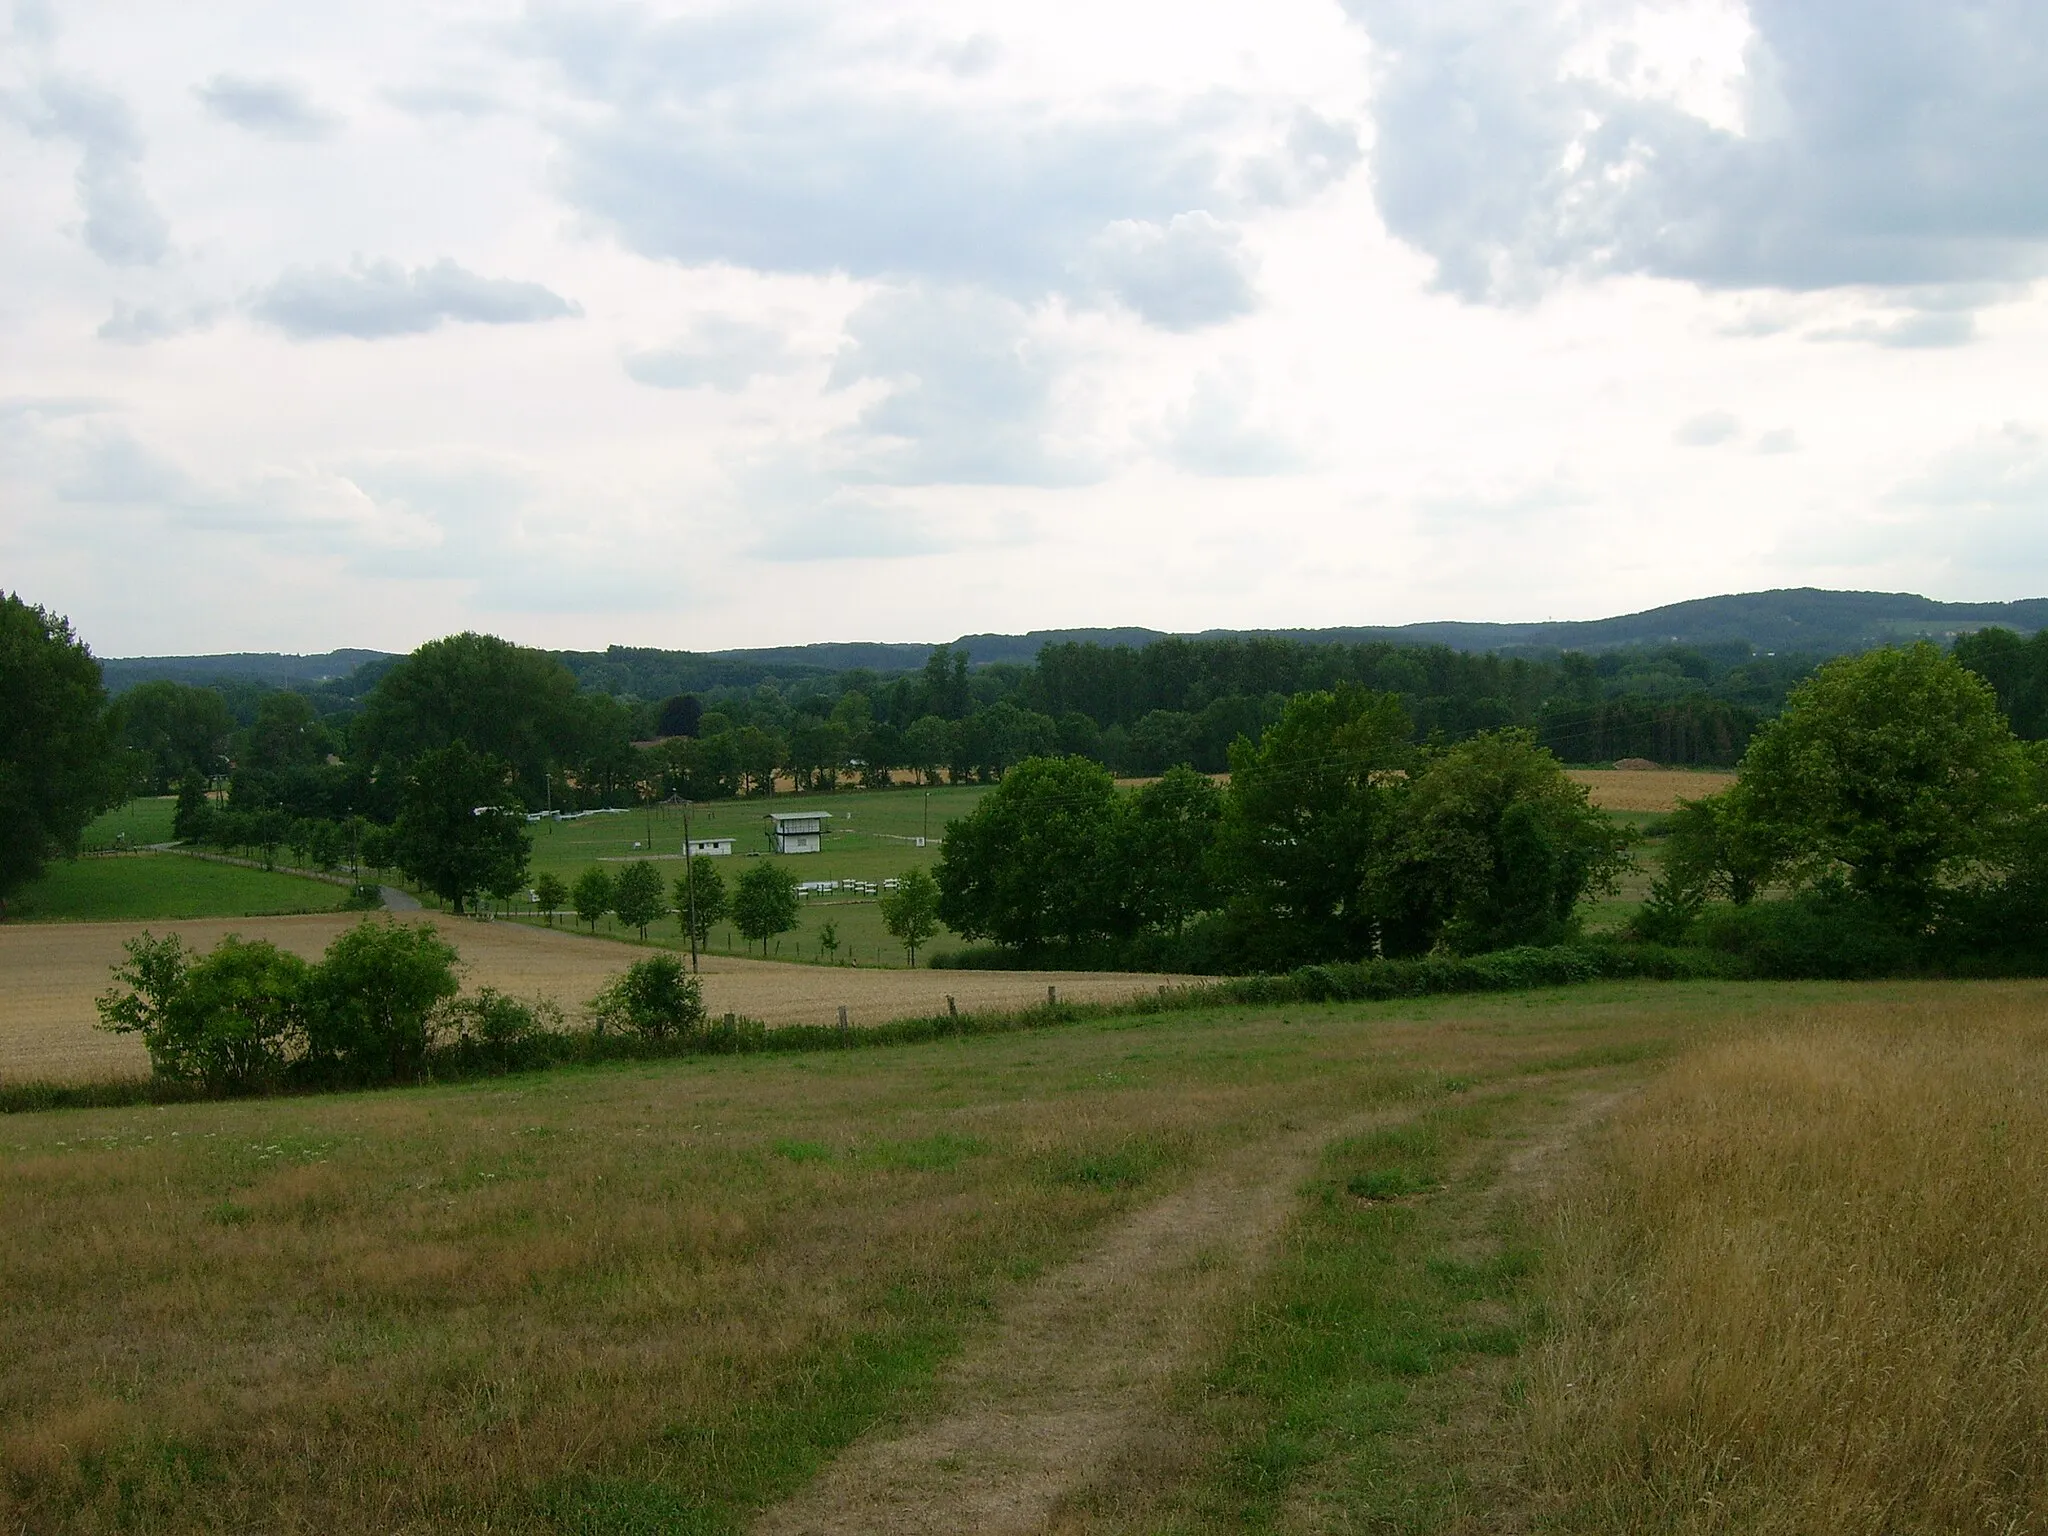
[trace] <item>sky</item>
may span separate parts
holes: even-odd
[[[1133,623],[1167,630],[1596,617],[1724,591],[1816,584],[1984,601],[2048,594],[2048,8],[2029,0],[1280,0],[1224,6],[1092,0],[568,5],[426,0],[136,6],[131,0],[16,0],[0,28],[0,587],[65,614],[99,655],[409,647],[467,627],[542,646],[715,648]]]

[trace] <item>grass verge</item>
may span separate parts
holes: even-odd
[[[8,914],[12,921],[82,922],[171,920],[187,918],[271,916],[336,911],[348,893],[343,887],[286,873],[249,868],[171,853],[140,853],[89,857],[53,863],[39,879],[24,887]]]

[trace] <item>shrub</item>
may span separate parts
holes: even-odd
[[[146,932],[125,945],[129,961],[113,974],[129,991],[111,991],[97,1000],[101,1027],[114,1032],[142,1034],[155,1074],[168,1080],[201,1085],[211,1092],[240,1093],[264,1088],[281,1076],[295,1047],[304,1040],[309,969],[304,961],[264,941],[246,941],[229,934],[205,958],[193,959],[175,935],[158,941]]]
[[[405,925],[387,921],[360,923],[334,940],[311,979],[307,1055],[312,1071],[371,1081],[388,1081],[421,1075],[430,1039],[429,1022],[436,1008],[457,993],[456,952],[429,922]]]
[[[588,1007],[591,1019],[600,1032],[610,1028],[633,1032],[649,1038],[663,1039],[700,1029],[706,1017],[699,983],[680,958],[662,952],[636,962],[595,996]]]

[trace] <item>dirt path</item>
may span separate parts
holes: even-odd
[[[899,1437],[881,1435],[856,1443],[793,1500],[768,1512],[754,1527],[759,1536],[845,1536],[849,1533],[1021,1533],[1042,1530],[1058,1504],[1163,1416],[1166,1387],[1202,1343],[1216,1308],[1262,1267],[1324,1145],[1400,1116],[1382,1112],[1294,1132],[1226,1160],[1227,1164],[1124,1221],[1088,1255],[1039,1282],[1011,1310],[993,1335],[965,1352],[941,1380],[942,1399],[953,1405],[937,1421]]]

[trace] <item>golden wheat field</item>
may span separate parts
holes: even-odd
[[[944,1011],[950,994],[961,1009],[1009,1010],[1044,1000],[1050,984],[1062,999],[1097,1002],[1155,988],[1176,978],[1119,974],[904,970],[801,965],[709,955],[702,960],[705,1002],[714,1016],[730,1011],[774,1025],[835,1022],[842,1005],[855,1025]],[[0,1081],[39,1079],[72,1081],[147,1071],[147,1057],[137,1039],[96,1031],[94,999],[107,988],[125,942],[143,929],[139,923],[75,923],[0,927]],[[520,997],[548,996],[571,1014],[644,951],[617,942],[520,924],[478,922],[425,913],[459,950],[469,986],[489,986]],[[191,920],[148,924],[156,934],[175,933],[202,951],[233,931],[313,959],[355,919],[341,914],[294,917]]]
[[[1646,770],[1568,769],[1567,776],[1588,789],[1590,801],[1598,809],[1620,812],[1666,813],[1676,808],[1678,801],[1696,799],[1725,790],[1735,782],[1735,773],[1712,770],[1666,769]]]

